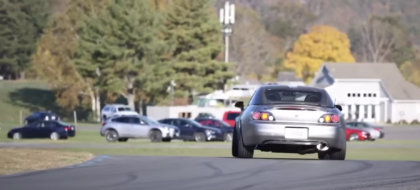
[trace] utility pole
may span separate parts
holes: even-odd
[[[233,30],[233,25],[235,22],[235,5],[231,4],[227,1],[224,6],[224,8],[221,8],[219,14],[220,23],[223,25],[222,33],[224,36],[225,48],[224,46],[225,51],[224,54],[224,60],[227,64],[229,61],[229,38],[231,34],[232,36]],[[224,84],[224,88],[223,91],[226,91],[226,84]]]
[[[176,85],[175,81],[173,80],[171,80],[170,84],[167,89],[168,92],[170,92],[171,106],[173,106],[174,102],[174,88]]]

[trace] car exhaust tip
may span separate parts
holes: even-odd
[[[327,151],[329,148],[326,143],[320,143],[316,146],[317,150],[322,151]]]

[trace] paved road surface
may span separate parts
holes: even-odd
[[[73,190],[77,189],[98,190],[182,190],[190,189],[197,190],[277,190],[281,189],[294,190],[354,190],[358,189],[373,190],[414,190],[420,188],[420,162],[374,161],[330,161],[308,160],[258,159],[211,158],[187,157],[143,157],[115,156],[105,157],[101,156],[90,162],[77,166],[66,168],[12,176],[0,177],[1,189],[16,190],[38,189],[47,190]]]

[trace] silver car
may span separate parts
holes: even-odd
[[[346,125],[354,128],[361,129],[362,129],[366,131],[371,135],[371,139],[369,140],[373,141],[377,139],[384,138],[385,133],[384,132],[384,128],[382,127],[378,127],[366,122],[354,121],[349,121],[351,122],[346,122]]]
[[[159,142],[163,141],[165,142],[169,142],[173,139],[179,136],[179,130],[177,127],[160,123],[146,116],[138,115],[119,115],[108,119],[106,122],[104,122],[100,130],[100,134],[105,137],[108,142],[115,142],[117,141],[122,142],[126,142],[129,138],[133,139],[148,138],[153,142]]]
[[[252,158],[254,154],[254,150],[258,150],[266,152],[291,153],[306,154],[313,153],[317,153],[319,159],[345,160],[346,152],[345,123],[340,122],[343,118],[341,114],[341,106],[334,104],[330,96],[324,89],[305,86],[268,85],[258,88],[250,100],[249,105],[245,108],[243,102],[236,102],[234,106],[242,109],[241,115],[237,117],[234,129],[232,144],[232,156],[240,158]]]

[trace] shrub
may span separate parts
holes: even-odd
[[[399,124],[404,124],[405,125],[409,123],[405,120],[401,120],[400,119]]]
[[[420,122],[419,121],[415,119],[416,120],[414,120],[409,124],[413,125],[417,125],[420,124]]]

